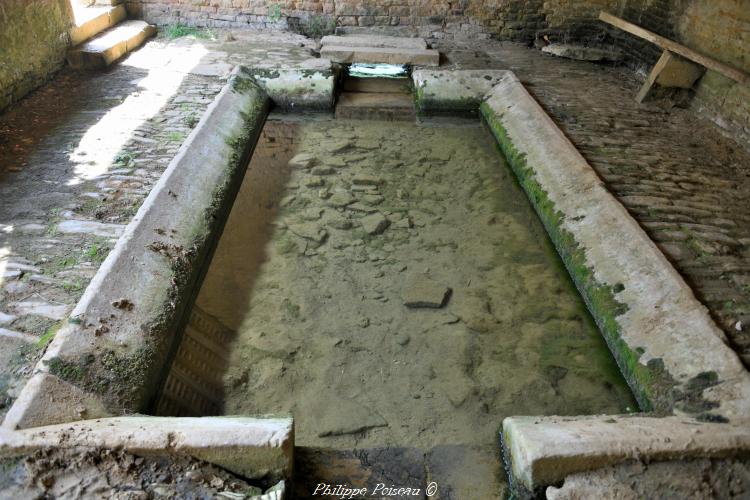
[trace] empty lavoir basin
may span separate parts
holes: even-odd
[[[503,418],[513,415],[619,414],[637,410],[636,403],[536,215],[488,131],[477,121],[441,121],[437,124],[351,120],[272,114],[268,119],[204,281],[158,407],[161,414],[182,415],[291,413],[295,420],[297,447],[331,450],[414,449],[426,454],[449,446],[457,458],[452,466],[479,489],[475,498],[499,496],[505,483],[497,437]]]

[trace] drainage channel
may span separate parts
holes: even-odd
[[[604,342],[571,283],[531,206],[498,152],[494,140],[478,121],[419,125],[412,123],[274,115],[268,120],[202,286],[160,404],[160,413],[176,415],[293,414],[295,422],[297,496],[308,497],[317,483],[336,481],[372,489],[380,482],[424,488],[431,480],[462,498],[496,498],[506,484],[496,441],[503,417],[517,414],[554,415],[625,413],[637,407]]]

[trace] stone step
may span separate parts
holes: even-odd
[[[411,94],[411,81],[407,78],[347,78],[344,82],[343,88],[345,92],[376,93],[402,93]]]
[[[439,66],[440,56],[438,50],[426,49],[399,48],[353,46],[333,45],[324,45],[321,49],[321,57],[342,64],[360,63],[410,65],[421,66]]]
[[[99,69],[107,67],[127,53],[133,51],[142,44],[150,37],[156,34],[156,28],[143,21],[126,21],[106,31],[95,38],[69,51],[67,57],[69,64],[75,69]]]
[[[336,118],[349,119],[367,119],[397,121],[411,121],[416,118],[412,95],[402,93],[367,93],[343,92],[339,98],[335,113]]]
[[[74,8],[75,24],[69,31],[72,46],[76,46],[98,34],[114,26],[127,19],[127,11],[123,5],[116,6],[95,6],[82,8],[78,7]]]
[[[322,46],[372,47],[375,48],[393,48],[423,50],[428,48],[425,40],[421,38],[415,38],[373,35],[359,35],[341,36],[329,35],[322,38],[321,43]]]

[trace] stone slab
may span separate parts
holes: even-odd
[[[125,417],[96,419],[16,431],[0,429],[0,458],[20,456],[43,448],[85,448],[123,450],[140,456],[187,455],[217,465],[248,479],[267,479],[273,482],[291,478],[293,462],[294,438],[293,422],[291,418],[218,417],[186,418],[131,416]]]
[[[413,100],[409,94],[399,93],[368,93],[344,92],[339,96],[335,113],[337,118],[356,119],[409,120],[413,120],[415,116]]]
[[[746,454],[750,448],[750,427],[747,420],[736,424],[698,422],[693,419],[678,417],[657,418],[642,416],[593,416],[589,417],[508,417],[503,422],[502,438],[505,447],[506,461],[510,466],[514,489],[531,493],[552,484],[556,484],[571,474],[600,468],[634,459],[650,462],[660,460],[681,460],[695,458],[725,458]]]
[[[401,93],[412,94],[410,82],[408,78],[364,78],[360,77],[354,78],[349,77],[343,82],[343,88],[344,92],[366,93]]]
[[[238,67],[181,147],[101,266],[68,319],[57,333],[3,423],[8,428],[27,428],[98,416],[148,411],[165,377],[172,353],[199,284],[199,280],[225,222],[245,173],[247,164],[263,125],[270,103],[265,93],[242,67]],[[126,299],[129,307],[117,307]]]
[[[481,106],[481,110],[538,213],[602,332],[642,408],[665,414],[690,415],[706,419],[733,420],[750,415],[750,376],[735,353],[727,345],[723,334],[679,274],[624,207],[611,195],[592,168],[512,73],[507,73]]]
[[[426,41],[422,38],[416,38],[378,35],[355,35],[343,36],[329,35],[322,38],[321,43],[322,47],[333,46],[358,47],[385,48],[394,48],[423,50],[428,48]]]
[[[382,48],[372,47],[342,46],[322,46],[321,51],[321,57],[328,59],[333,62],[343,64],[360,63],[383,64],[394,64],[420,66],[440,66],[440,56],[438,50],[423,49]]]
[[[402,293],[404,304],[410,308],[440,308],[444,306],[451,292],[450,288],[424,275],[420,274],[410,278],[406,283]]]
[[[501,80],[510,71],[502,70],[462,70],[446,71],[419,69],[412,73],[416,103],[418,111],[425,114],[436,113],[476,112],[484,98]]]
[[[98,34],[110,28],[127,19],[127,11],[123,5],[119,5],[108,7],[91,7],[81,10],[85,11],[90,10],[97,14],[72,27],[69,31],[72,46],[76,46]]]
[[[550,44],[541,49],[542,52],[561,57],[570,59],[596,62],[599,61],[608,61],[615,62],[623,59],[623,55],[621,51],[613,46],[607,47],[586,46],[571,44]]]
[[[127,53],[134,50],[144,43],[147,39],[156,34],[156,28],[143,21],[126,21],[110,29],[93,39],[69,51],[67,57],[68,63],[75,69],[99,69],[107,67]]]

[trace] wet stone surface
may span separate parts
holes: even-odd
[[[225,414],[290,412],[294,415],[297,445],[330,448],[410,447],[426,452],[438,445],[484,446],[484,459],[500,477],[496,443],[501,420],[510,414],[559,414],[620,413],[636,407],[603,341],[570,282],[531,207],[498,152],[490,135],[476,122],[439,126],[318,119],[310,120],[275,117],[268,121],[196,304],[236,333],[224,382]],[[323,183],[329,198],[319,196],[321,188],[306,185],[313,173],[300,167],[300,155],[316,165],[341,164]],[[369,232],[366,221],[375,216],[389,223]],[[366,198],[375,194],[381,199],[372,207]],[[372,186],[372,194],[354,186]]]

